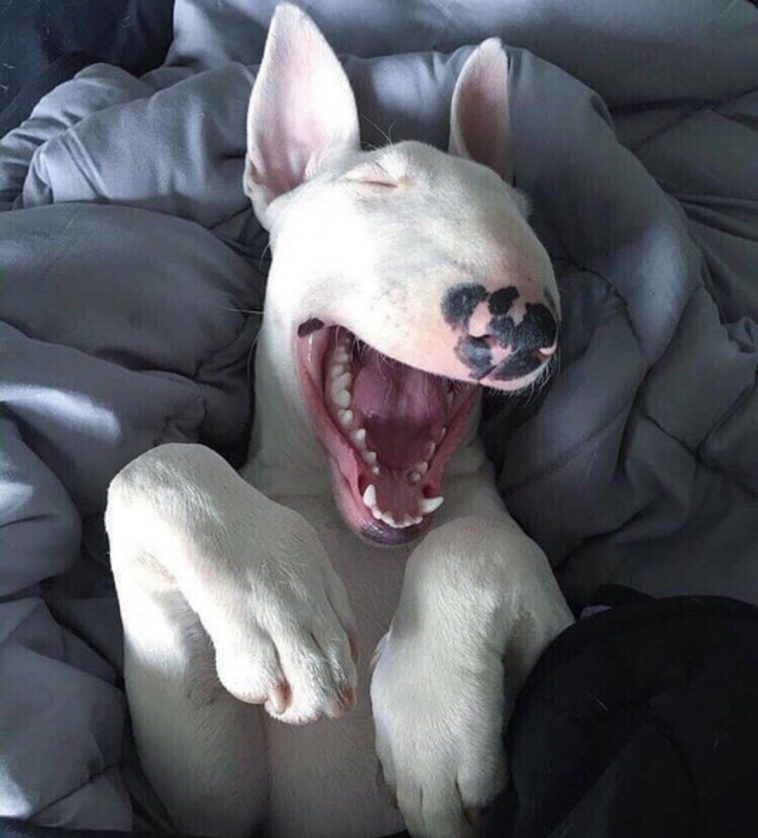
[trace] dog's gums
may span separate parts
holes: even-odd
[[[356,534],[377,544],[389,546],[404,543],[423,532],[444,499],[440,493],[444,467],[461,442],[478,387],[437,376],[409,366],[378,352],[341,326],[312,331],[298,329],[298,353],[301,381],[316,432],[329,457],[336,500],[347,523]]]

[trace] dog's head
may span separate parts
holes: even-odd
[[[558,297],[550,260],[526,221],[526,200],[508,182],[511,167],[507,87],[508,59],[498,38],[485,41],[469,56],[457,81],[451,104],[449,154],[419,142],[403,142],[375,150],[361,151],[355,96],[338,60],[309,16],[292,5],[281,5],[275,13],[248,110],[248,148],[243,185],[261,222],[270,232],[274,257],[267,300],[268,327],[285,331],[293,352],[305,408],[330,461],[336,497],[348,524],[360,535],[377,543],[397,544],[419,535],[440,503],[439,491],[445,465],[460,444],[479,384],[502,391],[520,391],[547,373],[555,353],[559,316]]]

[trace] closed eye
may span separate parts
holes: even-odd
[[[385,181],[381,181],[373,179],[368,180],[364,179],[351,179],[349,179],[353,182],[357,182],[369,186],[385,188],[397,188],[398,184],[393,182]]]
[[[370,163],[356,167],[344,175],[343,179],[350,182],[377,188],[396,188],[400,185],[397,179],[392,177],[379,163]]]

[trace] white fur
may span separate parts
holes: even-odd
[[[448,376],[443,351],[427,360],[418,347],[433,345],[441,324],[430,315],[430,303],[455,281],[462,268],[502,276],[528,271],[554,291],[549,261],[525,222],[518,197],[491,169],[468,159],[476,78],[503,82],[495,107],[507,117],[506,59],[500,43],[489,40],[470,57],[453,101],[451,156],[414,142],[372,152],[359,151],[355,103],[339,63],[310,19],[290,5],[277,10],[251,103],[245,187],[271,236],[274,255],[256,369],[257,411],[249,461],[239,476],[211,450],[198,445],[164,445],[139,457],[115,478],[109,490],[106,522],[125,633],[126,686],[142,765],[180,830],[203,835],[245,836],[264,823],[273,836],[382,836],[407,826],[413,836],[462,836],[471,831],[466,813],[493,798],[506,778],[501,734],[516,692],[544,648],[572,619],[542,551],[506,515],[471,423],[469,435],[446,468],[445,501],[432,530],[416,545],[385,552],[360,542],[343,526],[332,498],[325,454],[315,440],[295,372],[293,329],[316,312],[328,312],[380,352]],[[504,130],[494,130],[476,154],[491,157],[491,166],[509,166]],[[291,705],[277,715],[276,686],[286,678],[291,688]],[[357,709],[337,718],[357,686]],[[377,755],[392,795],[376,782]],[[351,641],[362,651],[357,666],[351,656]],[[369,656],[379,646],[372,676]]]

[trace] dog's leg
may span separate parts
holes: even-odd
[[[471,834],[469,815],[500,792],[506,777],[502,734],[517,692],[544,649],[573,620],[544,554],[502,510],[492,517],[470,516],[448,522],[428,534],[409,559],[400,603],[389,632],[380,643],[371,688],[377,750],[387,782],[394,792],[413,838],[454,838]]]
[[[299,515],[274,503],[243,481],[219,456],[202,446],[166,445],[147,453],[126,467],[110,484],[106,522],[125,635],[125,680],[139,753],[144,769],[178,828],[192,834],[247,837],[265,813],[267,793],[266,755],[261,710],[248,704],[260,704],[282,721],[305,722],[325,714],[337,716],[351,705],[355,675],[347,633],[353,627],[344,591],[314,533]]]
[[[267,787],[267,766],[261,709],[245,705],[221,687],[215,671],[211,644],[197,617],[170,580],[163,578],[146,553],[119,536],[117,528],[112,539],[112,552],[125,638],[125,678],[133,729],[142,766],[179,831],[190,834],[247,838],[265,814]]]

